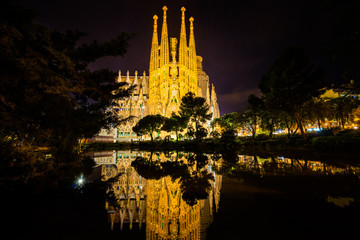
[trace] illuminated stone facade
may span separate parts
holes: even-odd
[[[125,117],[132,115],[137,117],[137,119],[119,127],[114,133],[115,139],[119,141],[133,139],[137,138],[132,128],[139,119],[149,114],[159,114],[168,117],[174,112],[178,111],[182,97],[188,92],[192,92],[197,96],[202,97],[206,99],[214,118],[220,117],[219,107],[214,86],[210,89],[209,82],[209,76],[203,71],[202,64],[203,58],[196,55],[193,18],[189,18],[190,24],[190,31],[189,42],[187,43],[185,16],[185,7],[181,8],[181,28],[179,41],[175,38],[169,38],[167,24],[167,9],[164,5],[163,12],[162,27],[161,31],[160,44],[158,38],[158,27],[157,23],[158,17],[154,15],[153,35],[152,39],[149,69],[149,76],[144,72],[140,78],[136,71],[134,76],[130,76],[128,71],[126,76],[122,76],[120,70],[116,81],[121,82],[126,82],[129,86],[136,85],[136,89],[130,97],[120,101],[120,107],[119,112],[120,116]]]
[[[198,82],[197,59],[194,34],[193,17],[190,18],[190,33],[189,44],[187,44],[185,21],[185,7],[182,8],[181,27],[178,52],[177,48],[178,40],[175,38],[170,38],[170,50],[169,47],[169,38],[168,36],[166,6],[162,9],[164,10],[160,46],[158,42],[157,23],[158,18],[155,14],[154,19],[153,35],[151,49],[149,76],[149,114],[160,114],[166,116],[170,116],[172,112],[177,112],[182,97],[188,92],[192,92],[196,95],[198,95]],[[171,60],[169,58],[171,53]]]
[[[135,76],[129,76],[129,70],[124,78],[121,74],[120,70],[117,80],[119,82],[126,82],[129,86],[136,85],[136,86],[130,97],[123,99],[119,101],[119,106],[118,113],[120,116],[120,118],[126,118],[130,116],[134,116],[137,117],[129,121],[125,124],[120,125],[117,129],[114,130],[114,136],[113,134],[115,140],[129,140],[137,138],[136,133],[132,131],[132,127],[135,126],[136,122],[141,118],[148,115],[148,78],[144,71],[143,76],[138,76],[137,72],[135,72]]]

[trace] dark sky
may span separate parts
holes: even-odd
[[[85,41],[95,40],[104,41],[122,32],[133,32],[138,33],[137,37],[130,42],[131,46],[125,56],[116,58],[110,57],[102,59],[93,64],[92,68],[106,67],[116,71],[121,70],[124,75],[128,69],[133,76],[135,69],[141,74],[144,70],[148,75],[153,22],[153,14],[158,15],[159,19],[158,33],[161,33],[162,13],[162,8],[165,4],[168,8],[168,24],[169,36],[179,38],[181,19],[181,7],[185,5],[187,30],[189,31],[189,17],[194,16],[194,29],[197,54],[203,57],[203,68],[210,78],[210,83],[214,83],[217,92],[221,115],[238,110],[245,105],[249,94],[254,93],[260,96],[260,92],[257,88],[257,82],[274,60],[280,56],[282,50],[289,45],[302,47],[306,49],[316,65],[330,65],[328,59],[320,53],[319,46],[332,36],[332,29],[335,25],[332,15],[328,12],[323,12],[317,4],[317,0],[250,0],[246,1],[238,0],[223,1],[185,0],[152,1],[90,0],[19,0],[19,4],[35,10],[40,14],[36,21],[49,27],[61,31],[76,29],[89,34]],[[329,78],[334,78],[333,74],[327,73]]]

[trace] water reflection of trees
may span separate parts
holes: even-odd
[[[174,182],[177,178],[179,181],[183,200],[188,204],[192,206],[197,203],[197,199],[205,199],[208,197],[208,193],[211,187],[211,183],[214,179],[213,175],[208,170],[205,166],[209,164],[209,159],[207,155],[200,153],[182,154],[183,158],[179,159],[179,154],[176,152],[175,161],[163,161],[156,159],[155,161],[152,157],[152,153],[149,158],[143,157],[138,157],[131,164],[141,176],[147,179],[153,179],[157,180],[169,175]]]
[[[228,177],[232,179],[240,179],[246,183],[296,194],[306,194],[324,199],[330,196],[343,196],[360,197],[360,194],[353,190],[360,188],[360,167],[349,165],[345,163],[330,164],[325,161],[313,161],[304,159],[292,158],[287,158],[276,156],[260,157],[256,155],[251,156],[245,155],[239,155],[235,152],[228,152],[223,154],[219,154],[214,158],[218,158],[216,170],[217,174]]]
[[[239,155],[235,152],[219,155],[221,159],[217,169],[219,173],[226,175],[244,175],[251,174],[259,176],[273,176],[296,175],[317,175],[352,174],[360,175],[360,167],[343,164],[338,166],[319,161],[312,161],[304,159],[291,158],[287,158],[276,156],[270,156],[265,158],[254,155],[253,156],[243,155]]]

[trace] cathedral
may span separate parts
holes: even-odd
[[[220,116],[219,108],[214,85],[212,84],[210,89],[209,77],[204,71],[202,67],[202,57],[196,54],[194,31],[194,17],[189,18],[190,25],[189,40],[187,38],[185,15],[186,8],[181,7],[181,27],[179,40],[176,38],[169,38],[168,34],[167,19],[167,7],[164,5],[160,41],[159,45],[158,26],[158,16],[154,14],[153,21],[153,33],[151,47],[149,70],[148,77],[144,71],[141,77],[136,70],[134,75],[130,76],[129,71],[123,77],[120,70],[116,81],[121,82],[126,82],[128,86],[136,86],[130,97],[119,101],[119,108],[118,110],[120,117],[125,118],[129,116],[135,116],[135,119],[119,127],[112,132],[108,133],[100,133],[97,137],[104,137],[108,134],[108,140],[120,141],[137,139],[136,135],[132,130],[132,128],[140,118],[150,114],[152,115],[159,114],[168,117],[173,113],[178,111],[182,98],[186,93],[191,92],[196,96],[205,98],[214,119]]]

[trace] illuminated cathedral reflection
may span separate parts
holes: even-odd
[[[218,210],[222,180],[222,176],[216,174],[213,170],[214,161],[208,156],[203,154],[174,152],[170,153],[133,152],[125,151],[95,153],[94,159],[99,166],[104,181],[116,177],[116,181],[112,185],[110,190],[116,198],[116,203],[106,202],[106,208],[111,229],[121,228],[140,229],[146,225],[146,239],[203,239],[206,234],[206,230],[213,220],[213,214]]]
[[[221,154],[214,154],[171,152],[163,153],[122,151],[98,152],[92,154],[97,165],[96,169],[104,181],[113,180],[107,192],[113,197],[108,199],[105,208],[108,214],[109,225],[112,230],[145,229],[147,239],[205,239],[207,229],[213,221],[214,214],[218,211],[222,184],[222,175],[231,178],[237,178],[249,180],[272,176],[320,176],[343,175],[360,176],[360,168],[356,166],[331,164],[326,162],[271,156],[264,158],[258,156],[240,155],[234,151]],[[327,201],[336,203],[341,200],[329,195]]]

